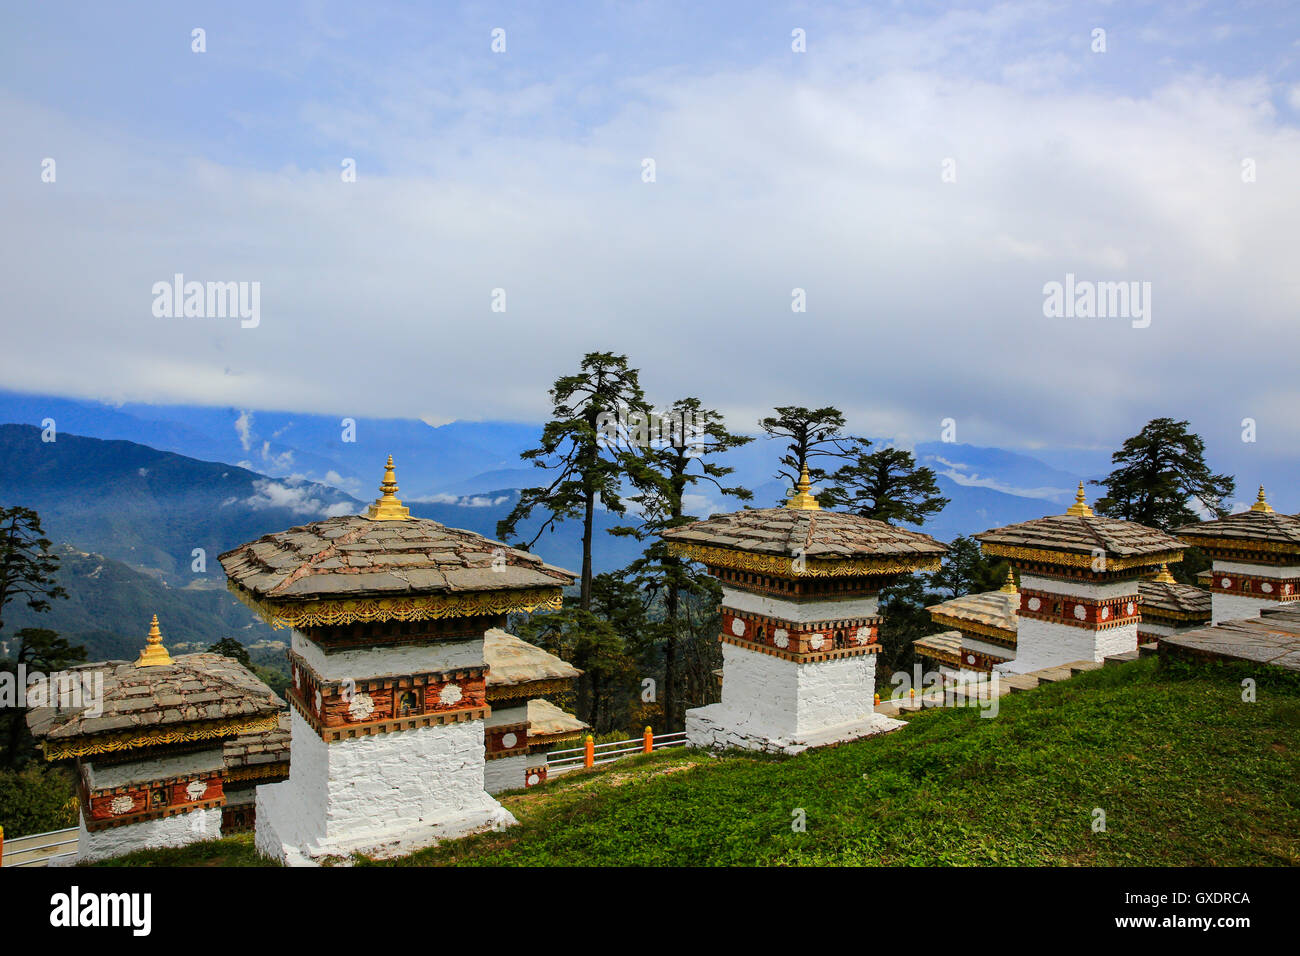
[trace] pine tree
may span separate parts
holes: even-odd
[[[641,556],[621,573],[643,590],[650,602],[663,598],[664,685],[661,692],[665,730],[675,730],[679,719],[677,703],[679,698],[678,647],[681,634],[682,596],[698,598],[712,595],[708,575],[699,566],[670,554],[667,544],[658,537],[664,531],[698,519],[685,513],[683,501],[686,494],[698,485],[708,485],[712,491],[747,502],[753,494],[741,486],[723,484],[735,469],[707,459],[753,441],[751,437],[732,434],[726,428],[720,412],[704,408],[698,398],[688,397],[674,402],[667,417],[675,425],[671,437],[648,450],[646,463],[661,479],[647,485],[644,491],[631,499],[639,505],[644,520],[636,527],[611,528],[612,532],[651,541]]]
[[[843,434],[846,423],[841,411],[833,407],[811,409],[795,406],[775,407],[776,415],[761,419],[759,424],[769,437],[789,440],[779,461],[782,466],[774,476],[785,480],[792,490],[797,484],[802,470],[806,467],[812,484],[816,485],[828,478],[828,471],[816,463],[818,459],[829,459],[828,464],[834,464],[836,460],[851,460],[871,443],[867,440]],[[830,507],[835,500],[836,488],[824,488],[816,495],[822,507]]]
[[[58,568],[58,557],[50,552],[51,542],[44,537],[37,512],[18,506],[0,510],[0,630],[3,630],[3,610],[12,600],[24,600],[33,612],[48,612],[51,600],[66,596],[64,589],[56,584],[54,578]]]
[[[839,468],[832,476],[832,506],[845,508],[859,515],[892,524],[899,522],[922,525],[927,517],[943,510],[951,500],[940,495],[934,471],[927,467],[918,467],[912,453],[890,446],[869,454],[861,445],[855,459]]]
[[[977,541],[970,537],[958,536],[949,544],[939,569],[931,573],[929,581],[930,587],[940,592],[946,592],[946,600],[969,594],[996,590],[1005,584],[1009,562],[992,560],[984,555]]]
[[[1198,513],[1189,506],[1193,502],[1221,518],[1228,513],[1223,503],[1235,493],[1235,480],[1229,475],[1212,473],[1205,460],[1203,439],[1187,431],[1189,422],[1157,417],[1150,421],[1139,434],[1128,439],[1111,459],[1118,467],[1105,478],[1091,483],[1106,487],[1107,493],[1094,504],[1095,512],[1106,516],[1132,521],[1166,531],[1200,520]]]
[[[647,472],[638,449],[621,447],[609,440],[609,422],[624,420],[628,415],[649,413],[639,381],[639,371],[628,366],[627,357],[610,353],[587,353],[577,374],[559,378],[550,391],[554,418],[545,424],[538,447],[524,452],[521,457],[556,473],[547,486],[523,489],[511,513],[498,523],[497,535],[505,541],[539,508],[549,515],[525,547],[532,547],[543,534],[565,519],[580,518],[583,527],[580,608],[591,610],[593,569],[592,546],[596,502],[615,515],[625,514],[622,491],[625,478],[635,485],[654,479]]]

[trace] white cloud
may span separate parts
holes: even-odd
[[[286,508],[296,515],[306,515],[325,518],[357,513],[356,505],[346,502],[329,503],[314,495],[310,485],[293,485],[269,479],[258,479],[253,482],[255,494],[243,500],[244,504],[258,510],[270,508]]]

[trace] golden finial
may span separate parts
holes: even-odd
[[[816,499],[811,493],[811,485],[806,463],[802,465],[800,478],[796,487],[796,492],[788,501],[786,507],[795,510],[820,510],[820,506]]]
[[[163,645],[157,615],[153,615],[146,646],[141,652],[135,666],[139,667],[154,666],[165,666],[173,663],[167,650]]]
[[[402,506],[401,500],[396,497],[398,486],[396,480],[393,459],[390,453],[387,460],[383,481],[380,486],[381,497],[368,507],[367,518],[378,521],[401,520],[410,520],[409,508]]]
[[[1018,593],[1013,568],[1009,566],[1008,569],[1006,580],[1000,589],[1001,592],[1013,594]]]
[[[1167,563],[1162,563],[1160,570],[1153,580],[1158,583],[1171,584],[1177,583],[1175,579],[1169,571]]]
[[[1080,481],[1076,495],[1075,503],[1067,509],[1066,515],[1093,516],[1093,512],[1087,504],[1085,498],[1084,485],[1083,481]]]
[[[1275,510],[1266,502],[1264,487],[1260,485],[1256,502],[1250,508],[1251,511],[1271,513]]]

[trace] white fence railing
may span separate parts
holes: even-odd
[[[12,838],[0,837],[2,849],[1,865],[5,867],[38,866],[69,862],[77,854],[79,839],[79,829],[74,827],[66,829]]]
[[[551,751],[548,755],[547,770],[550,777],[573,770],[611,763],[634,754],[651,752],[655,750],[686,745],[686,734],[682,732],[654,735],[648,727],[642,737],[596,744],[590,734],[582,747]]]

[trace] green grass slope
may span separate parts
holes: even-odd
[[[895,734],[785,759],[676,750],[626,760],[603,770],[572,774],[501,799],[520,821],[518,827],[450,842],[382,865],[1295,865],[1300,858],[1300,676],[1261,668],[1162,668],[1151,658],[1004,698],[996,718],[980,718],[974,710],[925,711]],[[119,862],[135,865],[243,864],[255,861],[250,839],[239,837],[194,848],[136,854]],[[1242,702],[1241,678],[1257,680],[1257,703]],[[1105,810],[1105,832],[1093,832],[1095,808]],[[804,832],[792,829],[797,809],[807,818]]]

